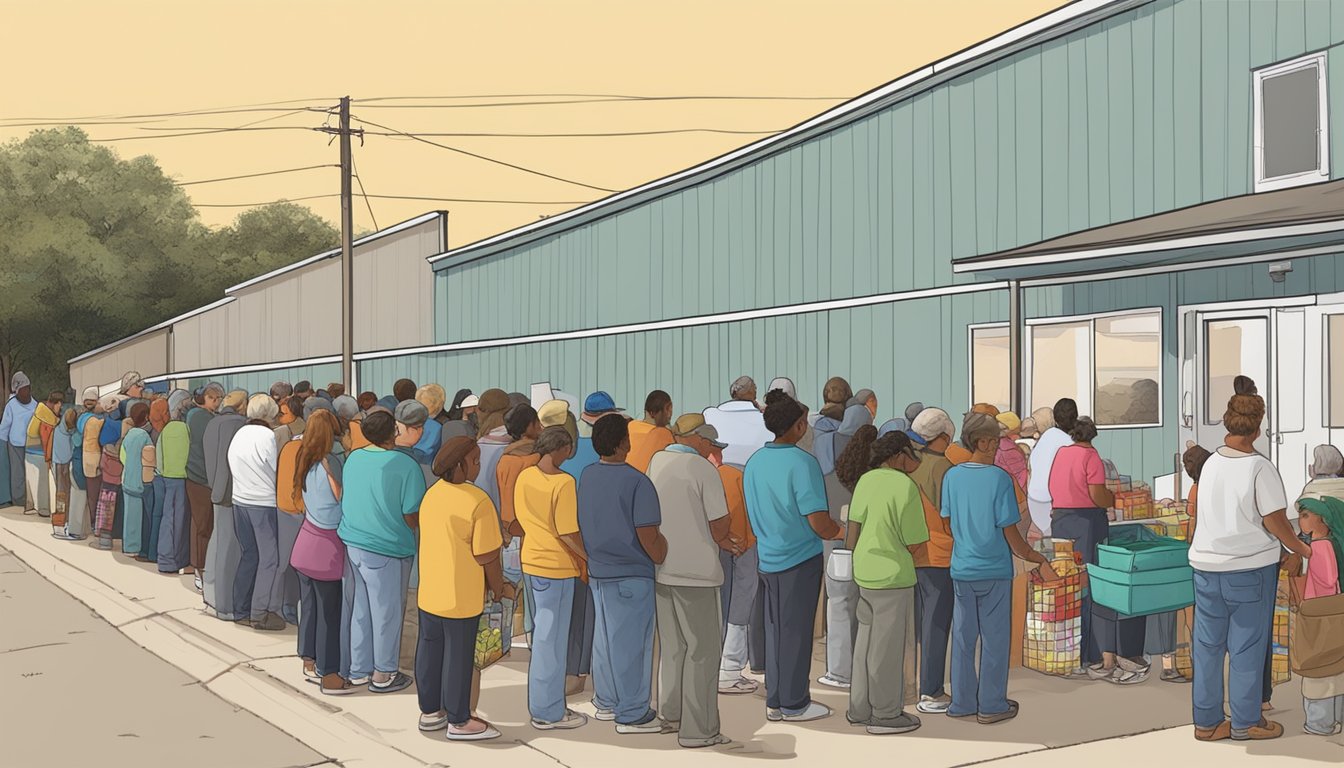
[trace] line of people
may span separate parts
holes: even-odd
[[[85,391],[82,408],[62,412],[59,392],[33,407],[24,436],[30,488],[50,484],[68,497],[70,512],[52,534],[110,550],[119,538],[124,552],[169,574],[190,573],[216,616],[270,632],[296,623],[303,674],[328,695],[395,692],[417,685],[422,731],[445,730],[450,740],[486,740],[500,733],[475,713],[481,682],[473,651],[486,602],[521,598],[529,641],[528,704],[532,727],[542,730],[581,728],[588,719],[566,705],[593,677],[595,715],[623,734],[674,733],[687,749],[723,743],[716,696],[754,693],[763,674],[769,721],[808,722],[832,714],[809,693],[814,628],[823,587],[826,595],[826,670],[819,683],[849,690],[848,721],[872,734],[906,733],[921,725],[917,712],[998,724],[1018,714],[1007,694],[1015,557],[1050,583],[1057,578],[1047,558],[1033,549],[1037,479],[1044,472],[1053,536],[1072,539],[1088,562],[1108,533],[1109,498],[1092,423],[1068,399],[1026,421],[979,404],[957,426],[945,411],[912,403],[903,417],[875,426],[877,396],[835,377],[825,384],[821,412],[812,417],[787,378],[773,381],[762,405],[748,376],[733,382],[728,403],[678,416],[667,392],[649,393],[641,420],[628,417],[605,391],[590,394],[577,417],[565,399],[533,407],[524,395],[460,390],[447,407],[443,388],[399,380],[388,397],[278,382],[266,393],[227,392],[218,383],[154,396],[129,372],[116,395]],[[1143,621],[1086,608],[1081,678],[1128,684],[1146,679]],[[6,438],[31,396],[24,380],[6,409],[0,431]]]

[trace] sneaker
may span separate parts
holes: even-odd
[[[922,725],[919,718],[902,712],[896,719],[884,722],[875,722],[867,725],[866,732],[871,735],[892,735],[906,733],[916,730]]]
[[[662,732],[663,727],[663,723],[656,715],[652,715],[646,722],[635,724],[617,724],[615,729],[618,734],[629,735],[652,734],[658,734]]]
[[[827,706],[813,700],[801,712],[794,714],[785,713],[781,710],[782,720],[789,722],[808,722],[822,719],[828,717],[832,714],[832,710]]]
[[[672,734],[679,733],[680,725],[680,721],[669,721],[660,718],[661,731],[659,732],[666,734]]]
[[[1205,728],[1195,727],[1195,737],[1197,741],[1209,742],[1225,740],[1231,738],[1231,726],[1229,720],[1224,720],[1216,726],[1212,728]]]
[[[320,680],[322,676],[318,674],[315,668],[315,661],[305,660],[303,664],[303,674],[305,678],[316,680]]]
[[[1130,685],[1145,682],[1150,672],[1150,665],[1140,664],[1121,657],[1117,662],[1116,666],[1112,669],[1111,674],[1103,679],[1108,682],[1119,685]]]
[[[113,548],[111,542],[100,539],[96,539],[88,544],[92,548],[104,551],[109,551]]]
[[[729,681],[720,681],[718,684],[718,693],[724,695],[738,695],[755,693],[759,688],[759,683],[741,676],[735,680]]]
[[[917,711],[924,714],[946,714],[951,704],[951,697],[945,693],[939,696],[933,696],[921,695],[920,699],[916,706]]]
[[[1015,700],[1008,699],[1009,709],[1004,712],[988,715],[977,715],[977,722],[982,725],[990,725],[1010,720],[1016,717],[1019,711],[1019,705]]]
[[[1098,663],[1085,667],[1085,673],[1089,679],[1098,681],[1107,679],[1113,674],[1114,668],[1110,668],[1104,667],[1102,663]]]
[[[859,727],[866,726],[869,721],[856,719],[847,711],[845,715],[846,720],[849,725]]]
[[[370,682],[369,687],[370,692],[375,693],[394,693],[405,689],[411,686],[414,681],[410,676],[398,671],[389,679],[381,683],[374,681]]]
[[[686,740],[678,739],[679,746],[690,749],[702,748],[721,745],[730,744],[732,740],[721,734],[719,734],[708,739],[700,740]]]
[[[446,737],[448,741],[481,741],[499,738],[502,734],[487,722],[478,718],[472,717],[465,724],[448,726]]]
[[[431,732],[444,729],[448,727],[448,716],[446,711],[441,711],[431,714],[421,714],[418,724],[418,729],[423,732]]]
[[[262,620],[252,622],[252,629],[260,631],[281,631],[286,629],[287,625],[282,618],[277,615],[269,612]]]
[[[614,710],[604,709],[595,705],[595,712],[594,719],[605,722],[611,722],[615,720],[615,714]]]
[[[201,575],[197,575],[194,580],[194,588],[199,592],[203,592],[203,579]]]
[[[780,709],[767,707],[766,717],[769,722],[779,722],[784,719],[782,711]]]
[[[23,515],[30,516],[38,514],[38,511],[35,509],[26,509],[23,511]]]
[[[1258,724],[1242,731],[1243,730],[1232,729],[1231,738],[1236,741],[1255,740],[1266,740],[1279,738],[1283,733],[1283,728],[1280,723],[1262,718]]]
[[[51,514],[49,510],[38,510],[37,513],[39,517],[44,518],[50,518]]]
[[[532,718],[531,723],[533,728],[544,731],[549,730],[565,730],[576,729],[587,724],[588,719],[585,715],[567,709],[563,720],[552,722],[545,722]]]
[[[346,680],[336,673],[331,673],[323,677],[320,682],[320,689],[322,694],[329,695],[347,695],[355,693],[357,689],[351,682]]]
[[[80,540],[81,537],[73,536],[63,529],[53,529],[52,537],[59,540],[70,541],[75,541]]]
[[[842,681],[828,674],[819,678],[817,682],[821,685],[828,687],[847,690],[852,686],[849,682]]]
[[[1162,681],[1180,684],[1191,683],[1191,680],[1175,669],[1165,669],[1161,672],[1160,679]]]
[[[351,678],[349,681],[352,686],[362,687],[371,684],[372,680],[368,675],[363,677]]]

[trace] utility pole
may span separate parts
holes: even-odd
[[[354,395],[353,325],[353,243],[352,162],[350,119],[350,96],[340,99],[339,114],[339,135],[341,186],[340,192],[341,216],[341,252],[342,350],[341,377],[348,394]]]

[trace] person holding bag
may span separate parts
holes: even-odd
[[[1302,676],[1303,705],[1305,713],[1304,732],[1311,735],[1328,736],[1339,733],[1344,725],[1344,631],[1344,596],[1340,595],[1340,563],[1344,561],[1344,501],[1333,497],[1302,499],[1299,503],[1301,532],[1310,538],[1311,555],[1303,577],[1295,577],[1289,582],[1297,611],[1297,632],[1290,649],[1293,671]]]

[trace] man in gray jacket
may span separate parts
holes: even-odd
[[[204,468],[210,491],[214,525],[209,537],[206,553],[202,589],[205,604],[222,620],[233,621],[249,618],[249,606],[235,607],[232,603],[232,589],[242,551],[235,536],[233,522],[232,478],[228,461],[228,448],[234,436],[248,420],[240,411],[246,406],[247,392],[236,389],[225,396],[217,414],[206,423],[203,440]]]

